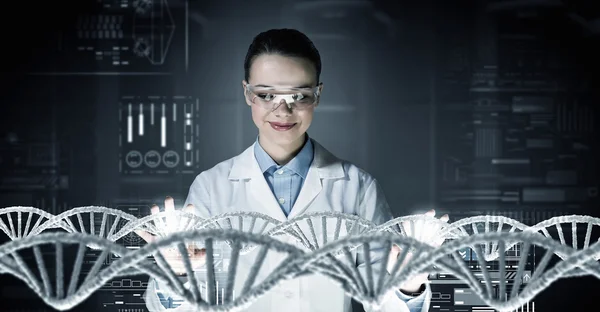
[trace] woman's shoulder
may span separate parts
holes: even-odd
[[[234,161],[235,157],[233,157],[222,161],[216,164],[209,168],[202,171],[196,176],[196,180],[200,180],[206,182],[212,180],[221,180],[219,177],[228,176],[233,166]]]
[[[315,155],[318,166],[322,166],[331,168],[340,167],[343,171],[345,176],[350,180],[354,180],[358,179],[366,181],[369,181],[374,179],[372,175],[369,172],[359,165],[347,159],[335,155],[317,142],[313,140],[315,147]]]
[[[366,170],[360,166],[350,161],[340,159],[340,162],[349,179],[352,180],[359,180],[365,184],[369,184],[375,179],[373,175]]]

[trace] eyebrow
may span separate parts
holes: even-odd
[[[294,88],[314,88],[313,86],[308,84],[304,84],[304,85],[293,87]],[[268,88],[273,87],[273,86],[261,84],[254,85],[257,87],[264,87]]]

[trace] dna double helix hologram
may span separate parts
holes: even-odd
[[[484,303],[500,311],[513,311],[531,300],[556,280],[584,276],[594,276],[600,280],[600,242],[592,240],[592,233],[600,223],[598,218],[578,215],[555,217],[530,226],[509,218],[494,216],[478,216],[447,223],[432,217],[420,215],[397,218],[378,226],[357,216],[338,213],[312,213],[281,222],[259,213],[233,212],[204,219],[183,211],[163,212],[140,218],[107,207],[89,206],[74,209],[54,216],[33,207],[12,207],[0,209],[0,229],[12,240],[0,246],[0,273],[12,275],[21,280],[48,305],[59,310],[70,310],[112,279],[125,276],[142,275],[158,280],[198,311],[241,311],[284,280],[297,278],[310,274],[320,274],[336,282],[347,294],[368,307],[377,310],[391,291],[418,274],[448,272],[470,287]],[[496,262],[502,277],[507,259],[504,251],[517,244],[523,246],[517,262],[516,282],[522,279],[529,249],[543,250],[543,256],[525,286],[511,285],[501,278],[498,285],[500,291],[495,292],[487,266]],[[224,283],[219,286],[215,276],[216,261],[213,256],[214,245],[227,244],[232,251]],[[138,249],[127,249],[116,241],[137,229],[157,235],[156,240]],[[168,248],[177,251],[185,266],[190,287],[185,287],[162,253]],[[424,224],[435,224],[445,242],[438,248],[422,237],[412,237],[415,228]],[[200,273],[194,269],[187,247],[192,242],[199,242],[206,250],[205,269]],[[477,257],[483,280],[467,267],[458,251],[471,248]],[[387,259],[393,244],[401,248],[397,263],[387,273]],[[239,266],[249,252],[258,259],[249,265],[249,274],[239,274]],[[83,270],[83,253],[92,249],[96,251],[90,269]],[[64,252],[68,247],[78,250],[73,265],[65,265]],[[281,260],[276,268],[266,268],[263,260],[274,253]],[[357,269],[353,253],[361,253],[365,263]],[[104,259],[110,254],[118,256],[105,267]],[[567,240],[563,227],[570,228],[571,241]],[[32,254],[33,263],[28,264],[22,256]],[[585,230],[586,235],[577,237],[578,230]]]
[[[280,224],[281,222],[267,215],[256,212],[243,212],[237,211],[235,212],[229,212],[217,215],[213,217],[197,222],[194,227],[196,229],[212,228],[213,229],[225,229],[241,231],[246,233],[259,234],[264,234],[269,232],[273,228]],[[248,245],[243,245],[240,254],[245,254],[253,250],[256,247],[250,244]],[[231,247],[230,241],[225,243]]]
[[[38,208],[32,207],[15,206],[6,208],[0,209],[0,229],[12,240],[30,235],[34,235],[46,229],[53,227],[60,227],[66,230],[66,224],[61,223],[57,224],[53,221],[47,222],[55,218],[55,216]],[[27,214],[27,219],[25,225],[22,224],[23,214]],[[14,226],[14,215],[17,215],[17,227]],[[30,227],[32,222],[35,222],[31,228]]]
[[[270,231],[267,235],[277,235],[283,233],[290,235],[297,239],[303,246],[309,250],[314,251],[332,241],[351,235],[363,233],[370,231],[375,227],[374,223],[359,216],[337,212],[312,212],[295,217],[287,221],[281,223]],[[322,234],[318,237],[317,232]]]
[[[486,304],[500,311],[513,311],[529,301],[553,282],[564,277],[590,275],[600,278],[600,264],[593,259],[600,254],[600,243],[596,243],[584,250],[576,250],[552,239],[532,232],[521,232],[503,233],[491,232],[477,234],[450,241],[440,247],[436,248],[409,237],[394,236],[387,233],[368,233],[358,236],[346,238],[332,243],[311,254],[307,254],[299,261],[305,263],[303,268],[326,275],[337,281],[353,298],[375,309],[381,304],[387,292],[400,287],[403,282],[420,273],[432,273],[438,271],[434,267],[442,268],[446,272],[454,275],[470,287]],[[512,287],[510,298],[494,298],[493,285],[487,267],[482,245],[493,241],[501,249],[515,241],[524,243],[524,250],[536,247],[545,250],[540,266],[536,269],[527,286],[519,293],[519,287]],[[355,268],[353,259],[346,258],[344,264],[341,259],[333,260],[328,256],[361,242],[364,249],[369,249],[372,244],[381,244],[389,247],[393,244],[400,246],[404,252],[399,255],[398,261],[389,276],[382,274],[378,276],[378,281],[374,280],[375,276],[371,275],[372,268],[369,262],[365,262],[366,270],[361,274]],[[477,279],[475,275],[465,264],[458,251],[474,245],[478,261],[483,271],[484,287]],[[523,252],[519,261],[516,280],[521,279],[527,259],[527,252]],[[414,250],[415,254],[405,267],[399,268],[408,250]],[[551,259],[560,260],[557,253],[569,255],[565,260],[559,261],[551,268],[547,267]],[[505,263],[504,254],[500,253],[498,268],[502,271]],[[505,279],[500,279],[500,293],[504,293],[507,285]],[[380,270],[384,268],[385,263],[379,263]],[[573,274],[573,270],[579,273]]]
[[[167,285],[178,295],[201,311],[230,311],[242,309],[278,283],[281,279],[292,278],[298,273],[285,264],[272,271],[268,277],[257,285],[254,280],[263,262],[255,262],[250,274],[246,278],[242,293],[232,300],[232,285],[227,287],[223,304],[218,304],[212,291],[215,287],[209,287],[207,296],[201,297],[199,282],[195,277],[186,248],[186,243],[190,241],[203,241],[207,252],[206,265],[208,269],[205,282],[212,286],[216,282],[213,268],[212,247],[216,241],[230,241],[233,247],[232,259],[229,265],[229,280],[235,279],[237,268],[237,258],[243,244],[251,244],[258,247],[261,260],[269,252],[275,251],[286,255],[283,264],[290,263],[304,252],[296,247],[279,241],[269,236],[252,234],[233,230],[204,229],[177,232],[134,250],[125,248],[115,243],[94,235],[81,233],[45,233],[8,242],[0,247],[0,258],[7,272],[22,280],[49,305],[59,310],[67,310],[76,306],[109,281],[117,277],[143,274],[159,280]],[[78,279],[81,272],[83,253],[79,252],[66,291],[62,252],[63,246],[70,244],[77,245],[80,251],[90,244],[102,248],[102,253],[97,258],[92,268],[81,283]],[[186,289],[159,251],[166,248],[177,248],[185,265],[186,271],[190,279],[191,289]],[[40,249],[44,246],[51,246],[55,248],[57,258],[54,262],[56,273],[52,282]],[[23,261],[18,252],[33,249],[39,276]],[[121,257],[105,268],[101,268],[104,259],[110,253],[117,254]],[[148,260],[148,255],[156,256],[156,264]]]
[[[464,218],[450,224],[441,230],[440,235],[448,239],[453,239],[470,236],[471,235],[480,233],[479,227],[483,224],[483,233],[495,232],[499,233],[504,232],[512,233],[513,232],[522,232],[529,228],[526,224],[510,218],[502,216],[474,216],[472,217]],[[501,249],[497,246],[496,242],[491,242],[484,245],[484,259],[490,261],[498,258]],[[502,251],[502,253],[513,247],[518,242],[509,242]],[[472,250],[475,247],[470,246]]]

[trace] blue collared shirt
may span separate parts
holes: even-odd
[[[288,216],[300,192],[314,158],[314,148],[311,140],[307,135],[305,143],[298,154],[290,161],[284,165],[278,165],[266,152],[259,143],[257,138],[254,148],[254,154],[260,168],[271,190],[285,215]]]

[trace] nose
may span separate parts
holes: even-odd
[[[290,116],[292,112],[291,107],[291,105],[287,103],[285,99],[282,99],[278,102],[274,102],[276,103],[273,109],[273,111],[278,117],[283,116]]]

